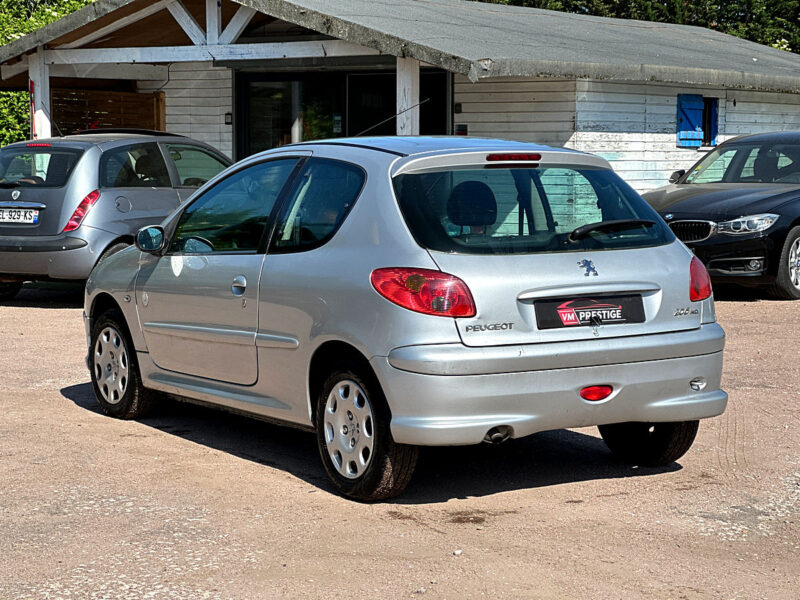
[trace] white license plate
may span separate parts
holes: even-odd
[[[38,223],[39,217],[39,210],[23,209],[0,209],[0,223],[13,223],[34,224]]]

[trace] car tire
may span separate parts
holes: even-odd
[[[676,422],[652,423],[631,422],[598,426],[600,434],[607,446],[618,459],[627,463],[644,466],[662,466],[672,463],[684,455],[694,442],[699,426],[699,420]]]
[[[417,462],[419,451],[417,447],[395,443],[391,435],[389,410],[379,385],[373,374],[355,364],[342,364],[333,368],[321,387],[316,400],[315,422],[319,452],[326,471],[338,491],[344,496],[361,501],[374,501],[387,499],[401,494],[410,480]]]
[[[19,292],[23,285],[23,281],[17,282],[6,282],[0,283],[0,301],[10,300],[14,298]]]
[[[92,383],[96,398],[104,414],[121,419],[134,419],[144,416],[152,406],[152,394],[142,386],[136,355],[122,314],[116,309],[102,313],[95,321],[92,329],[89,362]]]
[[[776,280],[769,290],[772,295],[779,298],[793,300],[800,299],[800,225],[791,229],[788,233],[781,252]]]

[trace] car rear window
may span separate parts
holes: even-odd
[[[0,187],[17,187],[60,188],[66,184],[72,171],[83,153],[83,150],[70,148],[46,147],[35,148],[29,147],[22,147],[10,148],[0,149]]]
[[[395,191],[404,217],[417,242],[427,249],[444,252],[479,254],[507,254],[580,251],[655,246],[670,242],[675,238],[654,210],[612,171],[607,169],[569,165],[553,165],[534,168],[480,168],[475,166],[402,174],[394,178]],[[652,224],[618,224],[614,227],[598,227],[580,235],[570,236],[576,229],[586,225],[629,220],[653,221]]]

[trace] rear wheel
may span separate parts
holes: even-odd
[[[0,301],[9,300],[14,298],[18,294],[22,287],[23,283],[21,280],[16,282],[6,282],[0,283]]]
[[[607,446],[620,461],[643,466],[663,466],[671,463],[678,459],[688,451],[695,439],[699,425],[699,420],[678,422],[652,423],[631,422],[598,426],[600,434]]]
[[[394,497],[404,490],[412,476],[418,458],[418,447],[394,443],[389,428],[389,411],[379,385],[372,374],[355,365],[340,365],[332,370],[322,387],[316,402],[316,417],[315,421],[319,451],[326,471],[339,492],[348,497],[364,501],[374,501]]]
[[[101,314],[94,324],[91,337],[90,358],[91,377],[95,395],[102,410],[107,415],[123,419],[134,419],[143,416],[151,406],[151,395],[142,385],[134,348],[130,340],[123,316],[116,310],[111,310]]]
[[[770,287],[770,292],[777,297],[791,300],[800,299],[800,226],[791,229],[788,234],[781,253],[777,275],[775,283]]]

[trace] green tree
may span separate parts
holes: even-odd
[[[0,45],[8,43],[90,3],[93,0],[0,0]],[[0,146],[16,141],[27,139],[30,130],[29,105],[27,94],[23,92],[1,92],[0,97]]]

